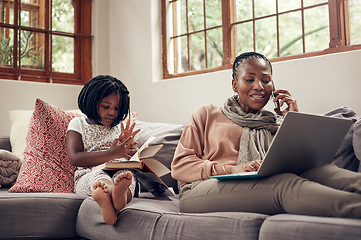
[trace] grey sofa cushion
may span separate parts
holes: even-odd
[[[325,114],[326,116],[330,116],[340,118],[344,118],[351,119],[354,123],[350,128],[339,148],[334,159],[332,163],[342,168],[347,169],[353,171],[358,171],[360,163],[359,158],[354,153],[361,150],[361,141],[360,137],[361,133],[361,127],[355,129],[357,121],[359,118],[354,110],[350,108],[346,107],[339,107]]]
[[[361,160],[361,119],[360,119],[354,124],[353,129],[353,137],[352,141],[354,152],[358,160]],[[361,165],[359,165],[358,172],[361,172]]]
[[[0,136],[0,149],[2,149],[6,150],[11,151],[10,139],[9,137],[5,137],[4,135],[4,137]]]
[[[149,138],[154,136],[157,138],[151,142],[151,145],[163,144],[163,148],[153,157],[162,163],[170,169],[174,154],[176,148],[184,126],[183,125],[167,123],[151,122],[146,122],[137,120],[136,123],[135,129],[141,129],[141,131],[135,136],[135,140],[139,142],[139,146],[143,145],[144,142]],[[170,187],[174,187],[173,188],[177,194],[178,192],[178,185],[176,181],[172,178],[170,174],[168,174],[160,178]]]
[[[308,240],[312,239],[323,240],[341,240],[339,239],[358,240],[361,238],[361,221],[358,219],[334,218],[328,217],[318,217],[284,214],[272,216],[267,218],[262,225],[260,233],[260,240],[290,240],[294,239],[301,240]]]
[[[0,239],[37,239],[74,238],[78,237],[75,226],[78,209],[86,196],[67,193],[9,193],[4,189],[0,189]]]
[[[177,197],[171,197],[170,200],[159,200],[141,197],[143,198],[134,198],[118,215],[118,222],[113,226],[106,225],[103,220],[97,203],[91,198],[87,198],[80,207],[77,222],[77,231],[80,236],[91,239],[105,239],[104,233],[106,233],[106,239],[155,239],[159,240],[166,239],[170,239],[174,240],[181,239],[213,239],[217,240],[222,239],[258,239],[259,230],[267,215],[251,213],[233,213],[228,212],[220,213],[186,214],[178,212],[178,201]]]

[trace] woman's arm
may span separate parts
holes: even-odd
[[[82,138],[81,134],[70,129],[67,133],[67,150],[70,162],[73,166],[82,167],[87,167],[96,166],[104,163],[112,159],[119,158],[130,158],[137,150],[132,144],[133,137],[129,136],[124,142],[119,142],[119,139],[115,139],[112,144],[108,151],[92,152],[84,152],[84,146],[83,148]]]

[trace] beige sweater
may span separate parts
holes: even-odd
[[[243,128],[230,120],[221,112],[221,108],[211,105],[200,107],[193,115],[185,127],[176,150],[172,164],[172,176],[181,182],[188,183],[198,180],[208,179],[211,176],[212,166],[213,165],[218,174],[225,174],[222,165],[227,165],[227,170],[231,166],[236,166],[239,148],[240,140]]]

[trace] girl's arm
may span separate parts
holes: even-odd
[[[124,141],[120,143],[119,139],[115,139],[112,144],[109,150],[105,151],[97,152],[84,152],[84,146],[83,148],[82,138],[81,134],[70,129],[67,133],[67,150],[70,162],[73,166],[82,167],[87,167],[96,166],[104,163],[112,159],[119,158],[130,158],[137,150],[132,143],[134,137],[130,136]]]

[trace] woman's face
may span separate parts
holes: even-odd
[[[116,119],[118,115],[119,107],[119,94],[116,92],[114,92],[108,96],[103,98],[100,102],[98,108],[98,115],[99,115],[101,119],[99,123],[105,126],[110,126]]]
[[[254,113],[263,108],[267,103],[269,99],[273,89],[272,80],[271,69],[269,65],[265,60],[257,58],[249,58],[240,63],[237,69],[236,77],[232,81],[232,85],[233,89],[239,96],[238,102],[244,111],[248,113]]]

